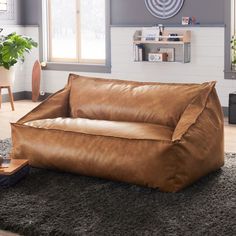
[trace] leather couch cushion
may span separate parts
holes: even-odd
[[[171,127],[175,127],[188,104],[202,92],[206,87],[210,87],[209,83],[199,84],[175,84],[127,81],[117,80],[112,80],[92,78],[71,74],[70,76],[71,90],[69,100],[71,112],[71,117],[76,118],[84,118],[102,120],[141,122],[157,124]]]
[[[176,158],[169,154],[169,150],[172,146],[172,141],[164,141],[131,139],[117,138],[104,136],[84,134],[79,132],[66,132],[62,130],[54,129],[50,129],[36,128],[20,124],[12,124],[14,150],[11,152],[11,156],[16,159],[24,157],[28,159],[31,166],[42,168],[53,169],[75,173],[82,175],[91,176],[132,183],[155,188],[159,187],[163,192],[167,189],[176,190],[176,186],[173,187],[173,181],[176,169],[176,166],[180,165],[181,158]]]
[[[160,125],[148,124],[144,123],[126,122],[109,121],[101,120],[92,120],[80,118],[74,118],[76,119],[68,118],[59,118],[53,119],[45,119],[26,122],[24,125],[30,126],[35,128],[52,129],[67,131],[76,132],[87,134],[95,135],[116,137],[130,139],[156,140],[170,141],[172,138],[173,132],[172,128]]]

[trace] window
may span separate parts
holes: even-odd
[[[0,0],[0,12],[3,11],[7,11],[7,0]]]
[[[231,69],[234,71],[236,71],[236,0],[231,0]]]
[[[236,79],[236,0],[228,0],[230,1],[225,1],[225,23],[226,25],[225,32],[225,79]]]
[[[76,64],[78,69],[79,66],[88,65],[108,66],[109,35],[107,18],[109,20],[107,9],[110,9],[107,7],[108,1],[106,0],[47,0],[45,5],[44,24],[45,24],[44,31],[44,60],[54,64],[63,64],[62,68],[68,67],[68,70],[74,70]],[[69,65],[73,65],[72,69]]]

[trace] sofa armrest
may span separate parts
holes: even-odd
[[[222,112],[219,100],[214,87],[215,87],[216,82],[214,81],[209,83],[205,83],[205,86],[198,96],[194,98],[192,102],[187,106],[180,119],[175,129],[173,134],[172,139],[173,142],[180,141],[184,135],[188,132],[188,130],[198,122],[199,117],[207,108],[210,98],[211,97],[215,97],[216,101],[211,101],[215,104],[211,104],[209,115],[213,115],[217,116],[222,117]],[[219,114],[216,113],[219,112]]]
[[[17,122],[18,124],[22,124],[26,122],[34,120],[50,118],[63,117],[68,117],[70,113],[69,103],[70,87],[71,87],[69,81],[67,85],[64,89],[62,89],[55,93],[48,97],[48,98],[35,108],[19,120]]]
[[[201,101],[204,105],[203,109],[198,109],[197,104],[193,102],[193,107],[188,107],[182,116],[172,136],[173,146],[171,150],[171,156],[173,160],[175,171],[174,177],[170,180],[174,191],[177,191],[184,187],[188,186],[201,177],[213,171],[217,170],[224,165],[224,121],[222,109],[218,97],[214,88],[209,93],[205,93]]]

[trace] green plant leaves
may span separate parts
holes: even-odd
[[[6,36],[1,35],[0,38],[0,66],[2,66],[8,69],[19,61],[24,62],[24,54],[26,53],[30,53],[33,48],[38,46],[38,45],[32,38],[25,36],[19,35],[15,33],[12,33]]]

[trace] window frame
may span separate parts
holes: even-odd
[[[110,0],[105,0],[105,23],[106,31],[105,29],[106,58],[105,60],[85,60],[78,57],[80,61],[76,60],[67,60],[65,63],[64,59],[59,59],[54,58],[55,61],[51,62],[47,60],[49,57],[50,51],[47,50],[49,45],[47,44],[51,41],[47,37],[51,37],[47,34],[49,25],[47,25],[47,19],[49,19],[49,15],[46,9],[49,5],[49,1],[43,0],[42,3],[42,11],[41,18],[40,33],[41,31],[40,38],[40,57],[41,61],[47,61],[47,66],[42,69],[46,70],[67,71],[75,72],[79,71],[84,72],[107,73],[111,73],[111,57],[110,34]],[[77,54],[79,50],[78,47]],[[79,47],[80,43],[78,46]]]
[[[224,72],[225,76],[225,79],[236,79],[236,71],[232,70],[232,65],[231,63],[232,59],[231,42],[230,43],[232,36],[232,30],[233,26],[232,21],[232,8],[231,10],[232,4],[232,0],[228,0],[230,1],[225,1],[225,21],[226,25],[225,32],[225,68]],[[236,0],[234,0],[235,2],[236,5]],[[236,15],[235,16],[236,18]]]

